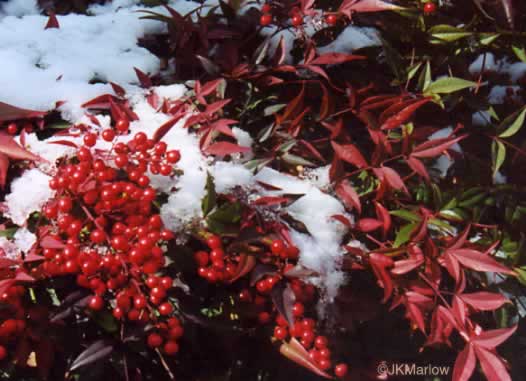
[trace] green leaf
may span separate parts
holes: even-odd
[[[205,185],[206,194],[202,201],[202,211],[204,216],[207,216],[210,212],[216,206],[217,202],[217,196],[215,188],[213,176],[208,173],[207,176],[206,187]]]
[[[288,105],[286,104],[274,104],[276,105],[272,105],[265,108],[263,112],[264,116],[268,116],[273,115],[276,113],[277,113],[283,109]]]
[[[455,235],[456,231],[456,229],[447,222],[443,220],[436,218],[432,218],[428,220],[428,227],[433,230],[437,230],[443,232],[448,233],[451,235]]]
[[[500,38],[500,34],[484,33],[483,33],[479,35],[479,40],[481,44],[486,46],[491,45],[499,36]]]
[[[455,77],[448,77],[444,78],[441,78],[429,84],[424,90],[424,94],[448,94],[468,88],[474,87],[478,84],[476,82],[470,81]]]
[[[520,48],[517,46],[513,46],[512,49],[515,54],[521,61],[526,63],[526,52],[525,48]]]
[[[401,218],[410,222],[417,222],[421,221],[421,217],[417,214],[413,212],[407,210],[403,210],[401,209],[399,210],[393,210],[389,212],[392,215]]]
[[[517,278],[522,285],[526,286],[526,267],[521,267],[519,268],[514,268],[514,270],[518,275],[518,277]]]
[[[15,234],[18,229],[18,228],[14,227],[16,228],[9,228],[2,230],[0,230],[0,237],[13,238]]]
[[[412,232],[418,224],[416,223],[412,223],[404,226],[400,229],[396,235],[395,241],[393,245],[394,248],[397,248],[409,241]]]
[[[435,40],[430,41],[433,43],[452,42],[472,35],[472,32],[467,32],[460,28],[445,24],[440,25],[433,26],[428,32]]]
[[[505,160],[506,156],[506,149],[505,145],[501,142],[495,139],[492,143],[492,159],[493,175],[494,177],[503,164]]]
[[[517,133],[524,124],[526,116],[526,106],[521,109],[517,111],[509,116],[499,125],[498,130],[505,130],[497,136],[504,138],[510,137]]]
[[[237,232],[239,227],[239,223],[241,220],[241,216],[242,208],[240,202],[233,202],[224,204],[208,215],[207,220],[208,229],[217,234],[232,234]]]
[[[408,81],[410,81],[416,74],[422,65],[422,62],[419,62],[417,63],[408,69],[407,80]]]

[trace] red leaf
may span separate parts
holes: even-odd
[[[54,144],[68,146],[74,148],[78,148],[78,145],[75,143],[71,141],[65,140],[56,140],[54,141],[48,142],[48,144]]]
[[[512,381],[508,372],[502,360],[496,355],[492,352],[486,349],[479,346],[480,345],[475,345],[474,348],[478,359],[479,359],[483,372],[486,377],[488,381]]]
[[[348,227],[351,227],[352,225],[349,219],[346,217],[342,215],[334,215],[330,217],[338,221],[344,225]]]
[[[426,168],[422,162],[416,158],[414,157],[409,157],[406,162],[410,168],[414,171],[419,175],[427,180],[430,180],[430,178]]]
[[[405,192],[405,193],[409,193],[402,179],[398,173],[399,172],[397,172],[391,168],[387,167],[381,167],[380,170],[382,171],[383,175],[389,186],[397,190],[401,190]]]
[[[495,310],[499,308],[506,303],[510,303],[510,301],[501,294],[482,291],[473,293],[459,295],[460,298],[466,303],[472,307],[477,310],[486,311],[491,311]]]
[[[486,331],[483,332],[479,335],[473,338],[473,341],[477,346],[492,350],[494,349],[508,339],[516,330],[518,326],[516,325],[509,328],[505,328]]]
[[[263,205],[267,206],[276,205],[288,202],[290,201],[290,199],[285,197],[273,196],[267,196],[265,197],[261,197],[253,201],[252,204],[257,205]]]
[[[448,149],[453,145],[457,143],[466,137],[466,135],[465,135],[452,139],[447,138],[443,139],[439,139],[428,141],[416,147],[411,154],[412,157],[421,158],[430,158],[438,156],[444,152]]]
[[[86,108],[106,109],[110,108],[110,101],[113,97],[112,95],[108,94],[104,94],[99,96],[98,96],[81,105],[81,107]]]
[[[46,112],[30,110],[20,108],[1,102],[0,103],[0,122],[8,121],[12,121],[20,119],[37,118],[41,118],[46,115]]]
[[[369,260],[375,274],[378,279],[381,280],[384,291],[384,297],[382,301],[384,304],[392,294],[393,288],[393,283],[391,278],[386,269],[393,266],[394,263],[392,259],[382,254],[374,253],[369,255]]]
[[[302,83],[302,88],[299,94],[290,102],[288,104],[284,111],[283,115],[281,116],[281,120],[284,121],[288,120],[289,117],[294,115],[298,113],[302,107],[305,91],[305,87]]]
[[[358,229],[363,232],[369,232],[374,231],[378,229],[383,226],[383,225],[382,221],[376,219],[370,218],[363,218],[358,221],[357,226]]]
[[[57,28],[58,30],[59,26],[60,28],[58,20],[54,12],[51,12],[48,19],[45,29]]]
[[[162,125],[156,130],[154,134],[153,139],[155,142],[159,142],[170,130],[183,116],[184,115],[182,112],[181,114],[174,117],[169,120]]]
[[[466,319],[466,307],[464,302],[459,297],[455,295],[453,298],[452,305],[452,312],[458,322],[463,326],[465,325]]]
[[[145,88],[149,88],[152,86],[152,82],[150,78],[143,72],[139,69],[135,67],[134,68],[134,69],[139,80],[141,87]]]
[[[0,152],[0,188],[3,189],[5,185],[6,181],[7,172],[9,167],[10,162],[8,157],[4,154]]]
[[[112,88],[116,95],[120,97],[124,97],[126,93],[124,89],[122,87],[115,83],[114,82],[110,82],[110,84]]]
[[[380,0],[344,0],[340,6],[339,11],[344,14],[351,19],[352,12],[377,12],[391,10],[399,10],[403,8],[394,4],[390,3]]]
[[[232,131],[229,126],[237,123],[237,121],[236,120],[226,119],[219,119],[213,123],[208,127],[212,130],[213,130],[217,131],[223,134],[231,137],[235,137],[234,133]]]
[[[323,54],[308,63],[311,64],[316,65],[335,64],[339,64],[356,60],[361,60],[366,58],[364,56],[344,54],[344,53],[331,52],[329,53]]]
[[[476,359],[472,343],[468,343],[462,351],[458,355],[454,367],[452,377],[452,381],[468,381],[472,374],[475,368],[476,363]]]
[[[511,275],[515,275],[513,271],[501,264],[488,255],[472,249],[456,249],[454,250],[448,250],[448,252],[457,259],[460,263],[466,267],[476,271],[489,272],[497,272]]]
[[[337,194],[343,202],[346,207],[350,209],[356,209],[360,215],[361,213],[361,205],[360,198],[358,194],[352,186],[349,181],[345,180],[338,184],[335,190]]]
[[[287,358],[308,369],[314,373],[324,378],[331,379],[332,377],[320,369],[314,363],[310,361],[308,353],[303,347],[296,339],[292,338],[290,343],[283,343],[280,347],[280,353]]]
[[[381,129],[384,130],[394,129],[407,122],[414,113],[419,108],[432,100],[430,98],[426,98],[415,102],[406,107],[396,114],[390,117],[382,124]]]
[[[364,168],[368,166],[367,162],[359,150],[352,144],[341,145],[335,142],[330,142],[333,148],[337,157],[342,160],[351,164],[352,164],[358,168]]]
[[[22,147],[9,135],[3,132],[0,132],[0,153],[1,153],[12,159],[23,160],[28,160],[35,161],[40,160],[40,158]]]
[[[391,226],[391,217],[389,211],[381,204],[377,202],[375,202],[375,207],[377,218],[382,221],[383,225],[383,230],[384,236],[386,235],[389,230]]]
[[[411,259],[399,260],[394,263],[394,267],[391,271],[392,274],[398,275],[402,275],[407,273],[413,270],[423,264],[425,259],[421,258],[419,259]]]
[[[52,249],[62,249],[66,246],[65,245],[62,241],[49,235],[47,235],[40,240],[40,246],[45,249],[45,248]]]
[[[253,270],[257,263],[255,257],[251,255],[241,254],[240,253],[240,258],[235,272],[233,276],[229,279],[229,283],[233,283],[233,282],[247,274]]]
[[[213,103],[208,105],[205,110],[204,113],[210,116],[211,116],[215,113],[220,110],[229,103],[231,102],[231,99],[225,99],[223,100],[217,101]]]
[[[212,155],[223,156],[235,153],[241,153],[245,152],[250,151],[250,148],[240,146],[236,144],[228,142],[218,142],[209,146],[204,152],[207,154]]]

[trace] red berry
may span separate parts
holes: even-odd
[[[105,241],[105,235],[103,231],[99,229],[96,229],[92,231],[90,235],[90,240],[94,243],[99,244]]]
[[[115,126],[116,130],[120,132],[125,132],[128,130],[129,126],[129,122],[127,118],[122,118],[118,120]]]
[[[338,20],[338,16],[335,14],[330,14],[326,16],[326,21],[328,25],[333,26],[337,24]]]
[[[92,296],[89,300],[88,305],[89,308],[95,311],[100,311],[104,306],[104,302],[103,298],[97,295],[94,295],[96,296]]]
[[[433,13],[436,11],[437,7],[435,3],[433,2],[428,2],[424,5],[423,12],[424,10],[424,14],[428,15]]]
[[[331,366],[331,364],[330,360],[326,359],[321,359],[318,363],[319,368],[322,370],[328,370]]]
[[[16,124],[17,123],[10,123],[7,128],[7,130],[8,134],[13,135],[14,135],[18,132],[18,128]]]
[[[158,334],[157,333],[153,333],[149,335],[147,339],[147,343],[149,347],[154,348],[160,347],[162,345],[163,341],[162,337]]]
[[[285,249],[285,245],[282,239],[275,239],[271,244],[271,252],[275,255],[280,255]]]
[[[58,207],[59,211],[66,213],[70,211],[72,208],[72,201],[70,197],[65,196],[58,200]]]
[[[0,361],[5,359],[7,356],[7,352],[6,348],[2,345],[0,345]]]
[[[171,339],[177,339],[183,336],[184,333],[184,329],[179,325],[178,325],[170,328],[168,332],[168,337]]]
[[[270,314],[267,312],[262,312],[258,314],[258,321],[262,324],[266,324],[270,322],[271,318]]]
[[[203,267],[207,265],[209,261],[209,257],[207,252],[203,251],[199,251],[195,253],[194,254],[194,258],[196,262],[199,267]]]
[[[348,368],[347,364],[341,363],[342,364],[337,364],[334,369],[334,371],[335,375],[339,378],[342,378],[346,376],[348,372]]]
[[[175,355],[179,350],[179,346],[176,341],[170,340],[166,342],[163,349],[164,349],[164,352],[168,355]]]
[[[111,129],[107,129],[103,130],[101,135],[104,140],[110,142],[115,138],[115,132]]]
[[[301,15],[297,14],[291,18],[291,24],[296,27],[297,27],[303,24],[303,17]]]
[[[328,341],[326,337],[322,336],[318,336],[315,340],[315,347],[318,349],[322,349],[327,347],[328,343]]]
[[[147,304],[147,302],[146,298],[142,295],[138,296],[134,299],[134,308],[138,310],[145,308]]]
[[[273,19],[272,15],[268,13],[264,13],[260,18],[260,25],[263,26],[267,26],[271,24]]]
[[[173,164],[178,162],[179,161],[181,156],[179,151],[177,150],[170,150],[172,151],[168,151],[166,155],[166,158],[168,162]]]
[[[159,309],[159,313],[163,316],[165,316],[170,315],[173,311],[173,307],[170,303],[166,302],[166,303],[161,304],[158,309]]]
[[[97,138],[95,134],[91,133],[87,133],[84,137],[83,140],[85,145],[89,147],[93,147],[96,143]]]
[[[303,304],[299,303],[295,303],[292,308],[292,312],[295,317],[301,317],[304,313],[304,308]]]
[[[222,242],[220,237],[216,235],[212,235],[208,237],[206,241],[207,246],[211,249],[217,249],[222,247]]]
[[[274,328],[274,337],[279,340],[284,340],[287,338],[288,334],[287,329],[283,327],[278,327],[280,326]]]
[[[266,3],[262,5],[261,11],[264,13],[270,13],[272,9],[271,5],[267,3]]]

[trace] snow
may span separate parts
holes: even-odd
[[[17,230],[13,238],[15,244],[22,252],[27,253],[35,243],[36,243],[37,239],[36,235],[29,231],[27,228],[24,227]]]
[[[478,74],[482,71],[483,67],[485,72],[490,71],[496,71],[500,65],[496,63],[494,53],[486,53],[478,56],[476,60],[471,64],[469,68],[469,72],[474,75]]]
[[[7,15],[20,17],[21,16],[35,14],[39,14],[40,10],[37,5],[37,0],[10,0],[6,2],[0,3],[0,17]]]
[[[19,177],[13,180],[11,187],[11,193],[6,196],[5,201],[7,208],[5,216],[11,219],[16,224],[20,226],[25,225],[27,218],[33,213],[41,210],[45,203],[53,196],[54,192],[49,187],[49,181],[51,177],[45,174],[38,169],[34,168],[26,171]]]
[[[378,32],[375,28],[367,27],[360,27],[349,25],[345,29],[334,41],[329,44],[322,47],[318,48],[318,52],[321,53],[336,52],[349,54],[356,50],[368,47],[377,46],[381,46],[381,43]]]

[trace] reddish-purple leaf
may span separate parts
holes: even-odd
[[[383,232],[385,236],[389,230],[391,226],[391,217],[389,211],[381,204],[377,202],[375,202],[375,208],[376,214],[378,219],[382,221],[383,227]]]
[[[382,221],[376,219],[370,218],[363,218],[358,221],[356,225],[357,225],[358,230],[362,231],[363,232],[369,232],[374,231],[382,227],[383,225]]]
[[[71,141],[67,140],[56,140],[54,141],[48,142],[48,144],[54,144],[68,146],[74,148],[78,148],[78,145],[75,143]]]
[[[466,307],[464,302],[459,297],[455,295],[453,298],[452,305],[452,312],[457,321],[463,326],[465,325],[466,321]]]
[[[329,53],[323,54],[313,60],[309,62],[309,64],[316,65],[339,64],[356,60],[362,60],[366,58],[364,56],[344,54],[344,53],[331,52]]]
[[[234,274],[229,280],[229,283],[232,283],[244,276],[253,270],[257,262],[254,256],[245,254],[240,254],[238,265]]]
[[[261,197],[257,199],[252,202],[253,205],[263,205],[268,206],[277,205],[291,201],[290,200],[290,199],[285,197],[275,196],[267,196],[265,197]]]
[[[45,29],[50,29],[54,28],[58,29],[60,27],[59,24],[58,20],[55,13],[53,12],[52,11],[49,15],[49,16]]]
[[[243,147],[233,143],[227,142],[218,142],[209,146],[204,152],[210,155],[222,156],[229,155],[235,153],[241,153],[250,151],[250,147]]]
[[[473,341],[477,346],[492,350],[494,349],[508,339],[516,330],[518,326],[516,325],[509,328],[505,328],[486,331],[483,332],[479,335],[473,338]]]
[[[119,85],[113,82],[110,82],[110,84],[112,88],[116,95],[120,97],[124,97],[126,93],[124,89]]]
[[[330,142],[333,148],[337,157],[342,160],[351,164],[352,164],[358,168],[364,168],[368,166],[368,164],[366,160],[358,149],[353,144],[349,144],[341,145],[335,142]]]
[[[409,259],[399,260],[394,263],[394,267],[391,271],[392,274],[398,275],[402,275],[407,273],[413,270],[418,267],[425,262],[423,258],[419,258],[417,259]]]
[[[490,256],[488,255],[472,249],[456,249],[454,250],[448,250],[448,253],[456,258],[460,263],[466,267],[476,271],[489,272],[497,272],[512,275],[515,273],[510,269],[503,265],[498,262]]]
[[[488,381],[512,381],[503,361],[493,352],[478,345],[475,345],[474,347],[476,354],[481,366],[483,372]]]
[[[477,310],[486,311],[491,311],[495,310],[499,308],[506,303],[510,303],[509,299],[505,298],[503,295],[496,293],[482,291],[473,293],[458,295],[464,302],[472,307]]]
[[[389,298],[393,291],[394,286],[391,278],[388,272],[387,273],[387,268],[393,267],[394,263],[392,259],[382,254],[376,253],[372,253],[369,257],[369,261],[377,278],[380,280],[384,289],[384,297],[382,301],[384,304]]]
[[[384,178],[390,187],[394,188],[394,189],[403,191],[408,194],[408,191],[400,175],[396,171],[391,168],[385,166],[380,168],[384,176]]]
[[[308,369],[314,373],[324,378],[331,379],[332,377],[322,370],[310,360],[308,353],[303,347],[296,339],[292,338],[289,343],[283,343],[280,347],[280,353],[287,358]]]
[[[407,122],[412,115],[422,106],[432,100],[430,98],[426,98],[415,102],[406,107],[396,114],[390,117],[382,124],[381,129],[384,130],[394,129]]]
[[[5,185],[6,181],[7,172],[9,167],[10,162],[8,157],[4,154],[0,152],[0,188],[3,189]]]
[[[476,365],[476,358],[472,343],[468,343],[462,351],[458,355],[454,367],[452,377],[452,381],[468,381],[471,376],[472,375]]]
[[[351,222],[348,218],[344,216],[339,214],[340,215],[332,215],[331,218],[336,220],[343,224],[344,225],[348,227],[352,227],[352,223]]]
[[[47,235],[40,240],[40,246],[45,249],[63,249],[66,245],[61,241],[49,235]]]
[[[305,87],[302,83],[302,88],[299,94],[293,99],[288,104],[284,111],[283,115],[281,116],[281,120],[284,121],[288,120],[288,118],[292,116],[292,117],[299,112],[302,107],[305,91]]]
[[[457,143],[466,137],[466,135],[465,135],[452,139],[448,138],[442,139],[437,139],[426,142],[416,147],[411,154],[412,157],[421,158],[430,158],[435,157],[440,155],[447,150],[453,145]]]
[[[427,170],[424,164],[418,159],[414,157],[409,157],[406,162],[410,168],[414,171],[419,175],[427,180],[430,180],[430,178]]]
[[[361,213],[361,205],[360,198],[358,194],[352,186],[349,181],[345,180],[337,185],[336,190],[335,188],[336,193],[343,202],[346,207],[350,209],[356,209],[360,215]]]
[[[177,115],[166,122],[157,129],[154,134],[153,139],[155,142],[159,142],[170,130],[183,116],[184,114],[182,113],[178,115]]]
[[[374,12],[378,12],[392,10],[400,10],[404,8],[382,0],[344,0],[340,6],[339,11],[344,14],[348,17],[351,18],[353,12],[361,13]]]
[[[145,88],[149,88],[152,86],[152,82],[148,75],[147,75],[139,69],[135,67],[134,68],[134,69],[138,78],[141,87]]]
[[[40,160],[40,158],[19,145],[13,138],[13,137],[3,132],[0,132],[0,152],[8,157],[8,158],[18,160],[28,160],[35,161]]]
[[[6,121],[13,121],[21,119],[36,118],[41,118],[45,116],[46,112],[31,110],[24,109],[1,102],[0,103],[0,123]]]

